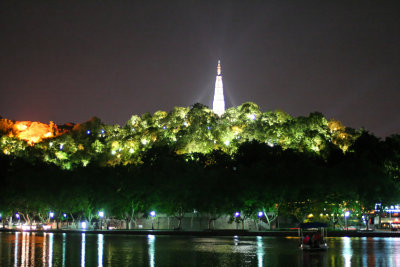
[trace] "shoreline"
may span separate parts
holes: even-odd
[[[70,229],[48,230],[30,230],[8,229],[0,229],[0,232],[21,232],[44,233],[76,233],[99,234],[124,235],[159,235],[190,236],[261,236],[284,237],[298,237],[298,233],[297,230],[287,231],[259,231],[237,230],[212,230],[196,231],[174,230],[74,230]],[[400,232],[386,231],[328,231],[328,237],[400,237]]]

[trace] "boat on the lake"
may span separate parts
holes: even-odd
[[[308,223],[300,223],[298,231],[300,239],[300,249],[305,250],[325,250],[329,248],[326,241],[327,233],[327,224],[319,222],[312,222]]]

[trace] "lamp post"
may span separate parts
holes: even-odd
[[[155,211],[151,211],[149,214],[152,218],[152,230],[154,230],[154,219],[156,215],[156,212]]]
[[[63,213],[63,217],[64,219],[62,220],[66,220],[67,218],[67,214],[65,213]],[[68,221],[66,221],[66,227],[68,230],[69,224],[68,226]],[[64,222],[64,224],[65,224],[65,223]]]
[[[236,221],[236,229],[238,229],[238,220],[240,220],[240,212],[235,212],[234,217],[235,215]]]
[[[19,213],[16,213],[15,216],[18,220],[18,225],[20,222],[20,217]]]
[[[348,211],[346,211],[344,215],[345,217],[345,221],[346,231],[348,231],[348,224],[347,219],[350,215],[350,212]]]
[[[261,219],[264,215],[264,212],[263,211],[259,211],[258,213],[258,217],[261,221]],[[260,226],[258,224],[258,230],[260,230]]]
[[[49,212],[49,217],[51,221],[51,219],[54,219],[54,212],[51,211]],[[58,229],[58,224],[57,224],[57,229]],[[51,229],[52,229],[52,226],[51,226]],[[53,225],[51,224],[51,225]]]
[[[104,212],[103,211],[99,211],[98,213],[100,220],[100,228],[102,231],[102,221],[104,217]]]

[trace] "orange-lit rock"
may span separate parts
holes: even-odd
[[[53,122],[46,124],[40,122],[22,121],[18,121],[13,124],[12,131],[8,135],[11,137],[15,137],[19,138],[28,142],[28,144],[33,145],[36,143],[41,142],[43,139],[57,136],[63,133],[57,127]]]

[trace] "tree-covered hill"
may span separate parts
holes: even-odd
[[[3,118],[0,123],[0,149],[6,155],[16,158],[22,158],[54,164],[68,170],[94,163],[100,166],[110,166],[136,164],[142,164],[144,152],[154,146],[164,145],[170,147],[175,153],[189,156],[194,153],[209,154],[216,150],[220,150],[231,156],[236,152],[240,144],[251,141],[255,141],[266,144],[272,147],[276,146],[301,152],[310,152],[326,158],[332,148],[339,148],[345,153],[362,132],[344,127],[339,121],[326,119],[321,113],[315,112],[306,117],[293,117],[281,111],[261,112],[256,104],[249,102],[227,110],[223,116],[219,117],[204,105],[196,104],[190,107],[176,107],[171,112],[157,111],[153,115],[146,113],[141,116],[133,115],[124,126],[103,124],[101,120],[95,117],[85,123],[64,125],[58,126],[51,123],[47,129],[41,124],[41,133],[35,128],[36,132],[28,134],[32,124],[14,125],[12,121]],[[35,133],[42,136],[34,137]]]

